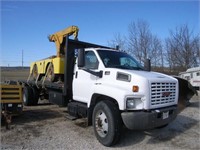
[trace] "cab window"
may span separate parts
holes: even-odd
[[[90,69],[98,69],[99,63],[97,58],[94,52],[92,51],[86,51],[85,54],[85,68]]]

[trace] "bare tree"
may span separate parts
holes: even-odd
[[[116,48],[116,46],[118,46],[120,50],[126,51],[127,47],[126,39],[125,35],[124,38],[120,33],[116,33],[115,35],[114,33],[114,37],[113,40],[108,41],[108,45],[111,47]]]
[[[178,27],[173,31],[171,29],[169,37],[165,41],[164,46],[165,44],[165,50],[163,47],[162,41],[156,36],[152,34],[148,22],[142,20],[138,20],[138,21],[130,23],[128,27],[128,36],[123,36],[119,33],[115,34],[113,40],[109,41],[109,46],[116,47],[117,44],[121,50],[125,50],[136,58],[140,63],[144,63],[145,59],[147,58],[151,59],[152,68],[158,71],[164,71],[170,73],[167,68],[164,70],[164,67],[166,67],[166,61],[169,65],[169,69],[176,74],[181,71],[185,71],[187,69],[191,67],[200,66],[200,34],[195,35],[188,27],[187,25],[183,25]]]
[[[152,36],[151,43],[151,45],[149,49],[150,49],[149,56],[150,60],[151,58],[151,62],[153,66],[154,67],[159,67],[163,68],[164,64],[163,49],[162,43],[160,39],[156,36]]]
[[[162,46],[161,40],[156,36],[152,34],[148,23],[146,21],[142,20],[138,20],[137,22],[133,22],[129,25],[128,32],[129,30],[128,43],[128,49],[129,53],[133,55],[140,63],[144,63],[145,59],[149,58],[152,62],[152,66],[163,66]]]
[[[174,70],[183,71],[191,67],[193,67],[198,66],[200,62],[199,63],[200,58],[199,51],[199,43],[200,45],[199,37],[198,35],[194,35],[192,31],[190,31],[187,25],[181,25],[183,26],[176,27],[175,31],[170,31],[170,35],[166,40],[166,49],[168,54],[167,56],[167,60],[171,69]]]

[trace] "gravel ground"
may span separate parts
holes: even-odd
[[[31,107],[25,107],[22,115],[13,118],[10,130],[6,130],[4,125],[2,123],[1,130],[1,149],[17,149],[50,150],[60,149],[81,150],[91,150],[116,149],[114,150],[122,149],[127,150],[131,149],[152,150],[152,149],[157,150],[167,150],[171,149],[180,150],[187,150],[191,149],[200,150],[200,111],[199,109],[200,97],[194,96],[191,101],[191,105],[182,111],[174,121],[166,127],[161,129],[157,129],[145,131],[131,131],[125,128],[124,127],[122,137],[119,143],[113,147],[108,148],[100,144],[95,137],[92,127],[84,127],[84,120],[71,121],[66,118],[66,108],[61,108],[55,105],[42,105]]]

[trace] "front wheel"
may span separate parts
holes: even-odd
[[[116,105],[109,101],[100,101],[95,107],[93,113],[93,125],[95,134],[97,138],[100,143],[106,146],[111,146],[115,144],[119,141],[121,134],[121,123],[122,125],[121,117],[119,111],[119,110],[116,106]]]

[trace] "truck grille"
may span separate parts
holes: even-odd
[[[154,106],[159,105],[163,105],[175,102],[176,96],[176,83],[151,83],[151,105]]]

